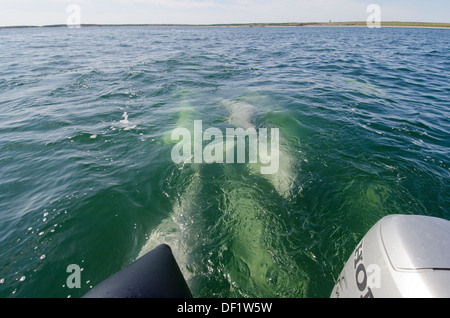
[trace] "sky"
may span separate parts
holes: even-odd
[[[380,7],[381,21],[446,22],[450,22],[450,0],[300,0],[150,0],[0,0],[0,26],[66,24],[69,18],[76,12],[68,10],[72,4],[76,5],[79,19],[81,24],[209,24],[234,23],[321,22],[366,21],[372,12],[367,12],[368,4],[376,4]]]

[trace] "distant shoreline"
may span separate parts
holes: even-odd
[[[295,22],[285,23],[242,23],[220,24],[81,24],[80,27],[367,27],[366,21],[356,21],[354,22],[331,22],[327,23],[321,22],[311,22],[299,23]],[[405,22],[389,21],[387,22],[381,22],[381,27],[399,27],[422,28],[441,28],[445,29],[450,28],[450,23],[419,22]],[[0,26],[0,29],[36,28],[52,28],[67,27],[67,24],[57,24],[55,25],[50,25],[36,26],[32,25],[4,26]]]

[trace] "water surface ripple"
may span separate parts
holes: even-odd
[[[0,29],[0,297],[78,297],[158,243],[169,243],[195,297],[329,297],[336,278],[357,243],[379,218],[396,213],[438,216],[449,220],[450,78],[449,30],[400,28],[145,28],[75,28]],[[169,156],[175,143],[169,139],[172,129],[181,126],[191,128],[194,120],[202,120],[204,127],[232,128],[237,104],[244,105],[245,119],[255,127],[280,128],[280,167],[277,175],[262,175],[248,164],[174,164]],[[66,284],[68,264],[81,266],[81,289],[69,289]]]

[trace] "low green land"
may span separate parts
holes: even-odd
[[[81,24],[81,27],[106,27],[111,26],[134,27],[366,27],[367,23],[364,21],[354,21],[352,22],[330,22],[326,23],[320,22],[304,22],[274,23],[246,23],[224,24],[149,24]],[[381,27],[411,27],[434,28],[450,28],[450,23],[419,22],[409,22],[387,21],[385,22],[381,22]],[[67,27],[67,24],[58,24],[56,25],[32,26],[0,26],[0,29],[5,28],[24,28],[47,27]]]
[[[259,23],[237,24],[232,24],[224,25],[218,24],[212,26],[236,26],[259,27],[284,26],[291,27],[328,27],[332,26],[343,27],[349,26],[360,27],[367,27],[367,21],[354,21],[352,22],[330,22],[326,23],[320,22],[314,22],[298,23],[294,22],[290,23]],[[391,21],[387,22],[381,22],[381,27],[425,27],[446,28],[450,28],[450,23],[443,23],[421,22],[404,22]]]

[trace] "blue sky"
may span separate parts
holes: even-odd
[[[81,23],[158,23],[169,24],[173,23],[190,24],[234,23],[257,22],[314,22],[343,21],[365,21],[370,14],[366,12],[367,6],[372,3],[380,5],[381,11],[381,21],[392,21],[450,22],[450,0],[371,0],[367,1],[357,0],[276,0],[272,1],[264,0],[0,0],[0,25],[32,25],[65,24],[69,15],[66,8],[71,4],[77,4],[80,9]]]

